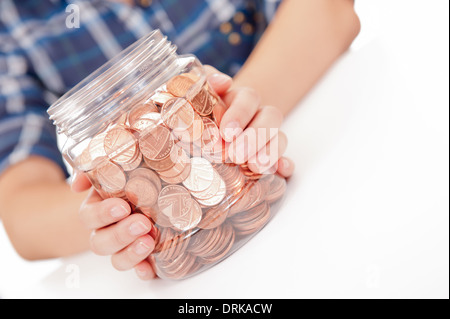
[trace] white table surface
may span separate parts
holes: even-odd
[[[4,298],[70,298],[74,297],[131,298],[344,298],[449,297],[449,194],[448,21],[449,1],[358,1],[357,8],[363,23],[362,32],[348,53],[342,57],[311,93],[287,119],[283,128],[290,138],[288,154],[297,164],[296,174],[290,181],[284,204],[270,224],[248,243],[224,262],[193,278],[178,282],[163,281],[141,282],[132,271],[121,273],[114,270],[107,257],[99,257],[89,253],[65,259],[36,262],[27,262],[19,258],[11,246],[4,231],[0,229],[0,296]]]

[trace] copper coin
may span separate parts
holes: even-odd
[[[137,105],[128,114],[127,118],[129,126],[133,126],[134,123],[144,115],[148,113],[157,112],[158,112],[156,105],[150,102],[146,103]]]
[[[123,190],[126,184],[126,176],[123,170],[117,165],[109,162],[104,165],[100,167],[96,170],[96,176],[97,180],[101,186],[105,191],[112,192],[118,192]]]
[[[191,143],[200,139],[203,133],[204,127],[203,121],[201,117],[196,113],[194,113],[194,119],[192,124],[188,129],[181,131],[173,131],[172,133],[175,137],[178,140],[185,143]]]
[[[208,256],[201,256],[199,262],[207,264],[211,264],[219,261],[223,259],[230,251],[235,241],[235,232],[233,228],[228,224],[225,224],[222,231],[223,235],[223,239],[220,245],[216,251]]]
[[[193,157],[191,160],[191,170],[189,175],[183,183],[184,186],[190,190],[196,192],[200,192],[208,189],[211,185],[213,181],[214,177],[214,170],[211,164],[206,159],[198,157]]]
[[[195,263],[194,264],[189,270],[185,277],[186,278],[190,277],[198,273],[203,267],[205,266],[197,262],[197,259],[195,259]]]
[[[142,153],[147,159],[154,160],[160,160],[164,159],[168,157],[172,149],[173,145],[173,140],[171,136],[170,131],[166,128],[160,125],[155,127],[142,133],[139,139],[139,146]]]
[[[167,91],[175,96],[180,97],[184,97],[188,91],[195,83],[195,81],[190,77],[185,75],[184,73],[173,78],[167,82],[166,87],[167,87]]]
[[[202,88],[198,94],[193,98],[192,103],[195,110],[202,116],[206,116],[210,115],[213,111],[213,107],[214,107],[212,100],[210,99],[210,95],[208,91],[204,88]]]
[[[134,121],[131,125],[131,129],[140,133],[153,128],[158,125],[161,120],[161,116],[160,113],[153,112],[151,113],[147,113],[143,115],[139,118]]]
[[[227,219],[229,210],[228,205],[229,204],[224,204],[226,205],[218,205],[218,206],[207,209],[203,215],[201,222],[198,225],[199,228],[206,229],[211,229],[219,226]]]
[[[222,231],[222,226],[211,229],[205,230],[201,230],[197,232],[193,235],[189,244],[188,249],[193,255],[200,256],[207,256],[214,248],[221,239]]]
[[[168,217],[161,213],[158,208],[158,207],[153,206],[155,207],[139,207],[139,209],[142,213],[148,217],[150,217],[154,223],[160,226],[165,227],[171,227],[172,225]]]
[[[186,99],[182,98],[175,98],[168,101],[162,106],[161,111],[161,118],[165,124],[165,125],[174,130],[179,131],[184,131],[191,127],[194,121],[194,111],[190,103]]]
[[[172,177],[166,177],[161,175],[160,178],[165,182],[169,184],[178,184],[184,182],[189,175],[191,170],[191,166],[190,163],[186,163],[186,165],[183,171],[179,175]]]
[[[225,197],[227,191],[225,183],[222,178],[221,180],[220,178],[220,184],[219,189],[216,194],[212,197],[207,199],[197,199],[197,200],[201,205],[211,207],[209,206],[214,206],[219,204]]]
[[[188,253],[184,253],[170,260],[156,261],[155,266],[157,272],[162,278],[175,279],[183,279],[188,274],[195,263],[196,258]]]
[[[111,160],[119,164],[124,163],[128,163],[135,159],[136,153],[138,151],[137,147],[137,143],[136,139],[132,133],[125,129],[121,128],[115,128],[107,132],[104,141],[104,148],[106,153]]]
[[[74,160],[75,168],[79,170],[85,172],[92,170],[95,166],[94,167],[93,162],[89,151],[89,147],[83,150],[83,152]]]
[[[169,100],[176,97],[168,92],[158,92],[151,97],[152,101],[158,106],[160,107]]]
[[[213,149],[221,138],[219,129],[218,128],[214,121],[208,118],[202,118],[204,127],[202,136],[201,139],[195,144],[201,144],[198,146],[200,146],[205,150],[209,150]]]
[[[186,143],[182,141],[178,141],[176,144],[180,146],[184,149],[186,153],[192,157],[202,157],[202,152],[201,148],[191,143]]]
[[[129,179],[133,178],[137,176],[141,176],[151,181],[155,186],[159,194],[162,188],[161,182],[159,178],[156,173],[147,168],[138,168],[133,171],[129,173]]]
[[[225,142],[220,136],[217,140],[216,144],[209,149],[203,149],[203,156],[211,162],[216,164],[225,163],[228,161],[228,151],[229,145],[230,143]]]
[[[221,123],[223,116],[225,113],[227,109],[227,107],[223,101],[216,95],[214,91],[211,91],[210,94],[211,98],[213,101],[214,108],[213,109],[213,113],[211,114],[211,118],[217,123]]]
[[[104,141],[107,134],[107,132],[103,132],[94,136],[89,143],[88,148],[90,156],[91,159],[93,163],[97,163],[103,161],[107,156],[104,145]]]
[[[168,170],[174,166],[178,162],[178,158],[182,155],[183,149],[176,145],[172,145],[169,156],[161,160],[152,160],[145,158],[144,159],[145,163],[152,169],[159,172],[160,171],[164,171]]]
[[[159,195],[158,200],[158,206],[161,212],[170,218],[175,218],[180,216],[185,215],[190,212],[191,206],[191,197],[187,189],[181,186],[177,185],[168,185],[162,189]]]
[[[198,199],[203,200],[209,199],[216,195],[218,192],[221,185],[222,178],[221,177],[214,168],[214,175],[213,180],[211,184],[206,190],[198,192],[192,191],[191,192],[192,196],[193,196]]]
[[[236,231],[236,235],[241,236],[247,236],[256,232],[262,229],[266,225],[270,218],[270,207],[267,202],[263,202],[263,203],[255,207],[249,211],[233,217],[231,220]]]
[[[170,249],[175,239],[175,233],[172,229],[168,228],[164,228],[161,232],[160,239],[158,243],[156,243],[155,248],[152,254],[154,254],[158,259],[163,260],[170,256]]]
[[[138,207],[152,207],[156,202],[158,195],[157,190],[155,186],[150,180],[140,176],[136,176],[136,177],[129,179],[125,187],[125,192],[129,201]]]
[[[123,163],[119,165],[126,171],[132,171],[138,168],[140,165],[142,161],[142,155],[139,150],[138,150],[135,157],[132,161],[128,163]]]
[[[202,218],[202,210],[198,203],[193,199],[191,199],[191,207],[188,213],[177,217],[171,217],[169,218],[173,226],[178,230],[182,231],[186,231],[195,227],[196,227]]]
[[[180,175],[184,170],[186,166],[186,165],[190,163],[190,158],[183,149],[183,148],[177,146],[173,146],[178,148],[178,153],[177,158],[173,160],[176,161],[176,164],[167,170],[162,170],[158,171],[158,175],[165,177],[174,177]]]

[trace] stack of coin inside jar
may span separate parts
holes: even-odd
[[[87,172],[94,186],[103,198],[114,197],[122,198],[128,202],[135,213],[146,214],[156,226],[151,233],[157,244],[149,260],[160,277],[175,279],[186,278],[220,261],[231,253],[235,247],[262,228],[271,217],[270,205],[282,197],[286,187],[285,180],[277,175],[259,175],[250,171],[247,165],[237,165],[227,162],[227,145],[222,139],[217,125],[221,100],[198,76],[192,73],[184,73],[174,77],[144,100],[135,104],[114,123],[91,139],[88,145],[76,160],[77,167]],[[199,88],[191,98],[186,97],[193,87],[200,83]]]

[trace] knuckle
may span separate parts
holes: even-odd
[[[120,227],[117,225],[118,227],[114,227],[112,230],[112,237],[114,242],[120,246],[124,246],[128,244],[127,239],[125,238],[126,236],[124,231],[122,231],[122,227]]]

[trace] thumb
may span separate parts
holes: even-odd
[[[75,192],[82,192],[90,188],[91,187],[91,183],[86,174],[78,171],[75,171],[75,172],[72,178],[71,189]]]

